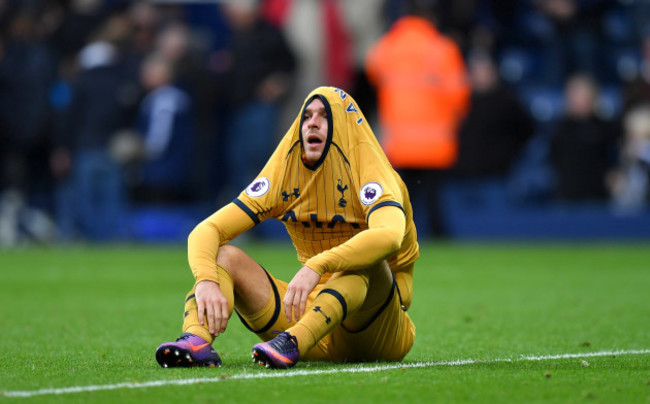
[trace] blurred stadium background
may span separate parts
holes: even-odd
[[[0,247],[32,243],[107,242],[184,242],[193,225],[235,196],[254,177],[277,140],[293,119],[303,97],[317,85],[336,85],[354,96],[380,136],[375,91],[364,73],[365,52],[405,13],[406,0],[127,1],[121,0],[0,0]],[[530,123],[526,133],[510,134],[520,140],[507,157],[507,171],[494,172],[460,164],[490,158],[490,148],[478,153],[465,145],[486,144],[500,149],[500,135],[485,129],[485,139],[476,143],[476,129],[484,127],[485,112],[471,110],[460,131],[459,165],[445,173],[439,200],[450,239],[647,239],[650,235],[649,189],[650,121],[650,2],[643,0],[441,0],[436,3],[437,27],[457,43],[466,62],[471,83],[474,63],[487,60],[497,71],[500,84],[522,108],[511,111]],[[568,84],[578,73],[594,92],[588,132],[601,133],[582,142],[561,142],[561,129],[572,119]],[[432,237],[427,228],[428,206],[414,191],[415,219],[423,239]],[[280,223],[268,223],[254,233],[259,239],[285,237]]]

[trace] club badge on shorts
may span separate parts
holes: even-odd
[[[270,188],[270,182],[268,178],[264,177],[260,177],[252,182],[246,189],[245,192],[248,196],[253,197],[258,197],[262,196],[266,194]]]
[[[361,189],[360,194],[360,198],[361,202],[365,205],[371,205],[379,199],[383,193],[383,188],[379,183],[375,182],[369,182],[364,185]]]

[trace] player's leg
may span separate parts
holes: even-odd
[[[217,269],[220,281],[219,288],[228,302],[229,318],[234,308],[244,315],[253,314],[261,311],[267,306],[271,296],[271,282],[265,270],[255,261],[239,248],[228,245],[220,246],[217,262]],[[214,338],[209,331],[209,325],[206,320],[203,325],[199,322],[197,305],[194,288],[186,295],[183,326],[183,334],[176,342],[166,343],[158,347],[156,354],[157,361],[164,367],[205,366],[221,365],[221,360],[211,346]]]
[[[217,270],[220,281],[219,288],[227,300],[229,309],[228,316],[235,309],[241,314],[248,315],[259,311],[268,303],[271,292],[271,282],[264,269],[254,260],[239,248],[229,245],[224,245],[219,248],[217,263]],[[197,303],[194,295],[195,287],[187,294],[183,331],[198,335],[210,342],[215,338],[208,332],[208,324],[201,325],[198,319]]]
[[[288,321],[284,315],[284,299],[288,286],[286,282],[278,280],[267,274],[271,280],[272,296],[263,309],[256,313],[249,315],[240,315],[242,321],[247,328],[258,335],[265,342],[255,345],[253,351],[253,360],[266,367],[285,368],[294,366],[300,358],[297,342],[290,334],[284,331],[296,324],[295,320]],[[314,360],[328,360],[327,352],[329,344],[329,337],[324,337],[309,351]],[[315,298],[324,286],[318,285],[308,298],[307,307],[311,306]]]
[[[371,307],[368,313],[372,313],[369,321],[353,327],[345,323],[333,330],[329,337],[329,351],[334,360],[350,362],[369,361],[399,361],[410,351],[415,339],[415,327],[407,313],[412,300],[411,292],[412,288],[411,282],[413,269],[412,265],[397,273],[389,295],[379,307]]]
[[[326,283],[313,300],[309,302],[307,311],[300,321],[268,343],[257,344],[254,348],[254,353],[262,362],[273,367],[292,367],[297,357],[308,360],[339,360],[333,352],[318,345],[333,329],[342,324],[353,329],[363,326],[372,320],[380,307],[387,299],[392,289],[392,275],[385,261],[362,270],[338,272]]]
[[[316,342],[340,325],[353,329],[359,329],[370,321],[372,317],[387,298],[390,292],[392,284],[392,276],[389,268],[384,260],[376,265],[362,270],[341,272],[334,275],[326,284],[314,301],[313,306],[297,324],[288,330],[299,337],[301,352],[307,353]]]
[[[329,350],[334,360],[349,362],[386,361],[397,361],[402,360],[410,350],[415,340],[415,327],[407,313],[400,303],[398,296],[395,292],[387,302],[386,306],[368,326],[357,331],[350,330],[343,327],[336,328],[330,335],[330,343]]]

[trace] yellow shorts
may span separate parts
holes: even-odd
[[[414,342],[415,336],[415,327],[401,303],[396,282],[394,282],[391,291],[385,302],[378,308],[375,316],[366,326],[359,330],[346,330],[344,326],[340,325],[322,339],[304,356],[303,360],[349,362],[372,361],[399,361],[409,352]],[[288,286],[286,282],[277,279],[267,272],[272,288],[272,292],[269,301],[262,310],[248,317],[237,313],[246,327],[265,341],[272,339],[276,336],[275,332],[281,332],[296,324],[295,320],[288,322],[284,314],[283,298]],[[317,286],[309,296],[307,306],[311,307],[315,298],[327,285],[327,283]]]

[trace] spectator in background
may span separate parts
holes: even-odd
[[[77,54],[86,44],[86,42],[92,33],[96,31],[97,27],[102,23],[105,10],[103,0],[70,0],[69,2],[65,2],[66,8],[62,22],[54,34],[52,38],[58,49],[62,57],[66,58]]]
[[[0,119],[0,155],[2,159],[0,183],[2,187],[15,190],[27,196],[29,184],[38,181],[38,174],[47,170],[38,170],[38,163],[42,161],[50,138],[52,112],[49,104],[48,93],[56,77],[56,61],[53,50],[48,46],[39,25],[36,13],[28,8],[17,12],[10,20],[6,39],[0,49]]]
[[[604,13],[613,2],[609,0],[591,0],[587,1],[573,0],[534,0],[534,4],[537,9],[546,19],[550,26],[549,30],[542,39],[541,48],[544,56],[543,73],[543,79],[547,85],[560,87],[568,76],[577,72],[585,72],[594,77],[598,77],[600,72],[599,65],[599,42],[603,40],[601,26]]]
[[[498,70],[490,55],[482,51],[476,51],[468,58],[468,68],[472,86],[471,106],[468,114],[460,128],[458,161],[455,166],[455,173],[462,178],[505,178],[510,172],[512,164],[518,156],[523,146],[533,133],[535,124],[528,112],[514,95],[500,80]]]
[[[133,2],[122,11],[124,16],[125,23],[129,25],[129,34],[128,41],[122,41],[120,44],[120,64],[123,68],[129,80],[139,82],[140,67],[146,56],[151,52],[155,45],[155,39],[161,23],[160,8],[146,1],[138,0]]]
[[[440,34],[433,23],[433,1],[423,0],[412,0],[410,14],[398,20],[368,53],[366,67],[369,81],[377,87],[379,120],[382,127],[382,145],[390,161],[403,178],[415,201],[421,196],[426,196],[430,219],[430,230],[434,235],[443,236],[447,234],[438,203],[438,185],[442,174],[456,163],[458,147],[458,128],[469,107],[470,86],[467,81],[465,65],[458,47],[448,38]]]
[[[37,239],[49,239],[51,231],[40,232],[21,212],[36,211],[29,207],[36,199],[40,199],[39,209],[45,207],[43,201],[47,199],[51,183],[46,164],[52,133],[52,111],[48,98],[48,93],[56,78],[56,58],[53,50],[48,44],[41,13],[24,5],[12,14],[7,16],[8,27],[1,27],[0,38],[0,244],[14,244],[19,241],[21,229],[26,229],[30,237]]]
[[[473,0],[456,0],[452,1],[441,1],[438,3],[439,11],[439,19],[438,28],[456,42],[464,55],[468,52],[471,46],[472,37],[475,33],[477,26],[479,14],[480,2]]]
[[[247,185],[247,181],[255,176],[263,166],[276,141],[276,128],[282,100],[290,89],[295,65],[294,57],[281,31],[260,17],[258,1],[253,0],[224,3],[224,10],[232,30],[232,38],[226,56],[230,62],[223,76],[224,83],[223,92],[230,113],[227,125],[227,134],[228,184],[223,197],[229,200]],[[241,159],[241,150],[247,150],[246,159]]]
[[[353,1],[338,1],[343,28],[349,31],[351,54],[350,60],[351,70],[353,74],[348,87],[348,91],[355,99],[360,106],[364,109],[366,117],[373,123],[376,119],[376,99],[375,90],[368,81],[365,69],[365,60],[367,51],[383,34],[387,26],[385,19],[385,1],[369,0],[357,0]],[[333,53],[339,51],[335,41],[335,45],[331,51]]]
[[[211,161],[214,157],[214,149],[216,144],[218,99],[221,95],[218,88],[215,76],[209,72],[204,56],[207,50],[201,48],[189,26],[179,21],[175,21],[162,28],[155,40],[155,51],[168,62],[169,66],[173,71],[173,88],[185,93],[192,101],[191,109],[193,125],[191,132],[192,142],[197,146],[193,155],[193,169],[191,173],[187,172],[187,191],[194,195],[206,197],[211,194],[206,188],[209,180]]]
[[[300,103],[304,92],[308,92],[315,86],[325,84],[346,90],[352,83],[356,55],[362,67],[366,48],[377,40],[381,32],[381,27],[377,27],[378,21],[372,18],[379,18],[381,2],[374,0],[360,0],[352,2],[337,0],[312,0],[308,1],[290,0],[262,0],[262,11],[265,18],[283,29],[299,63],[296,70],[295,98],[291,104]],[[293,113],[288,123],[293,121]],[[358,39],[358,43],[352,39]]]
[[[557,185],[556,192],[559,199],[566,201],[605,201],[608,196],[606,185],[606,176],[612,167],[615,154],[616,138],[618,133],[614,124],[602,120],[595,114],[595,104],[598,97],[598,89],[597,84],[590,75],[578,74],[571,77],[566,83],[565,92],[566,111],[564,116],[558,124],[552,139],[551,146],[552,163],[557,177]]]
[[[157,32],[162,19],[158,8],[149,2],[140,0],[133,2],[126,11],[127,17],[133,29],[133,34],[131,42],[132,52],[137,55],[143,55],[150,51],[154,44]]]
[[[650,103],[639,106],[628,112],[624,118],[625,135],[621,149],[619,165],[611,177],[609,183],[615,208],[622,212],[637,212],[647,207],[650,199]]]
[[[137,129],[143,138],[143,159],[139,181],[136,185],[136,198],[140,201],[165,202],[182,202],[191,199],[190,178],[191,178],[192,158],[195,152],[195,125],[191,99],[185,91],[173,84],[173,72],[172,63],[157,53],[148,57],[143,63],[141,75],[141,83],[148,93],[140,105]]]
[[[57,193],[57,219],[62,238],[69,239],[80,237],[95,241],[116,239],[126,235],[124,223],[126,211],[125,186],[120,165],[109,152],[108,144],[118,131],[130,127],[137,104],[136,84],[126,80],[120,65],[118,49],[110,39],[120,34],[114,31],[123,27],[118,14],[107,21],[78,54],[79,72],[72,85],[73,98],[64,116],[65,124],[58,138],[56,147],[51,158],[51,169],[60,182]]]
[[[618,3],[624,4],[628,11],[628,14],[632,23],[633,33],[637,38],[642,38],[650,35],[650,27],[647,22],[650,21],[650,2],[644,1],[623,1],[619,0]]]
[[[214,93],[215,89],[210,86],[211,82],[206,75],[206,69],[200,56],[192,39],[192,33],[190,29],[186,24],[179,22],[172,22],[161,29],[156,38],[155,45],[155,49],[160,58],[167,60],[174,72],[174,80],[177,86],[194,95],[194,98],[201,99],[208,96],[202,94],[206,92]]]
[[[624,85],[623,90],[624,103],[623,108],[625,112],[629,111],[640,105],[646,104],[650,104],[650,33],[643,37],[641,41],[640,53],[641,59],[638,70],[634,76]]]

